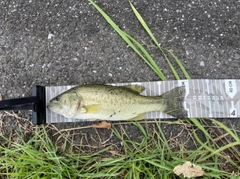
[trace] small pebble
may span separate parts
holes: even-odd
[[[236,59],[240,59],[240,56],[237,52],[234,57]]]
[[[54,35],[50,33],[49,32],[48,37],[49,40],[53,38],[54,36]]]
[[[204,61],[201,61],[200,64],[200,66],[203,66],[201,67],[205,66]]]

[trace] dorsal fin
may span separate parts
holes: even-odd
[[[143,92],[145,89],[146,88],[140,85],[134,84],[130,85],[122,86],[129,89],[130,89],[135,92],[139,93],[139,94]]]

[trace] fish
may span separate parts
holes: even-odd
[[[140,85],[114,86],[108,85],[101,85],[91,84],[89,85],[82,85],[74,87],[66,91],[50,100],[47,106],[48,109],[67,118],[79,119],[96,120],[116,121],[129,120],[141,120],[146,119],[146,113],[153,111],[161,111],[167,114],[177,118],[185,118],[187,115],[187,113],[183,106],[183,102],[185,95],[185,87],[176,87],[170,90],[159,96],[145,96],[140,94],[146,89]]]

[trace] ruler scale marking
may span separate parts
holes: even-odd
[[[218,115],[219,111],[218,102],[216,101],[217,97],[216,95],[214,98],[215,99],[215,103],[216,115],[215,117],[218,117],[219,113]],[[215,90],[216,88],[216,93],[217,93],[219,89],[218,88],[216,82],[216,80],[214,80]]]
[[[207,95],[205,91],[204,90],[208,88],[206,87],[206,85],[207,87],[206,82],[203,82],[203,92],[205,97],[204,98],[203,104],[204,108],[204,115],[202,116],[207,117],[207,106],[206,108],[207,104],[207,100],[206,102],[207,96]]]
[[[219,110],[218,114],[219,112],[219,116],[221,116],[222,110],[221,111],[222,108],[220,104],[221,104],[221,96],[219,96],[218,107],[218,112]],[[216,84],[219,86],[219,90],[221,94],[221,83]],[[221,82],[221,81],[220,80],[220,82]]]
[[[199,105],[201,116],[203,116],[202,101],[202,96],[203,98],[202,94],[202,90],[204,90],[200,87],[202,87],[202,81],[199,81],[198,79],[198,85],[199,91],[201,95],[200,99],[201,99],[199,102]],[[201,86],[200,84],[201,82]]]

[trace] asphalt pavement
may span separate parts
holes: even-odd
[[[101,84],[119,82],[150,81],[159,80],[158,76],[133,52],[91,4],[86,0],[71,0],[67,1],[57,0],[49,1],[25,0],[1,0],[0,5],[0,92],[4,99],[30,96],[32,87],[36,85],[64,85]],[[195,0],[185,1],[151,0],[132,0],[133,4],[147,23],[162,47],[171,49],[184,65],[192,78],[197,79],[226,79],[231,78],[240,79],[240,0],[205,0],[201,1]],[[95,2],[124,30],[144,44],[169,80],[174,78],[166,62],[137,20],[127,0],[96,0]],[[6,117],[1,119],[3,125],[7,131],[15,130],[19,126],[13,118]],[[163,128],[164,133],[169,136],[175,133],[177,135],[181,130],[178,126],[168,125]],[[228,125],[240,129],[240,119],[218,119]],[[133,139],[137,139],[138,134],[134,125],[124,125],[125,129]],[[89,125],[84,123],[66,124],[55,124],[59,129]],[[111,132],[107,130],[100,130],[103,140],[108,138]],[[16,112],[22,117],[31,119],[31,112]],[[88,129],[83,133],[91,136],[95,129]],[[180,139],[184,141],[184,134]],[[181,78],[185,76],[180,73]],[[178,65],[173,65],[178,69]]]

